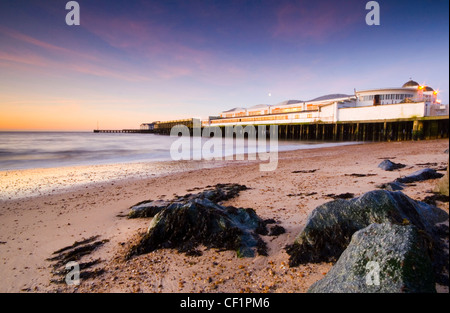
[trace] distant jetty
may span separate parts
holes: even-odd
[[[109,130],[100,129],[96,129],[92,132],[97,133],[152,133],[155,131],[151,130],[133,129]]]

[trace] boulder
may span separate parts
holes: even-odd
[[[443,174],[436,172],[436,170],[430,168],[426,168],[417,171],[409,175],[399,178],[396,179],[395,182],[402,183],[412,183],[414,182],[440,178],[444,176]]]
[[[238,195],[241,190],[245,190],[248,188],[244,185],[234,184],[218,184],[215,186],[195,194],[189,194],[182,196],[178,196],[171,200],[148,200],[140,202],[132,206],[128,214],[128,218],[141,218],[152,217],[154,216],[165,208],[172,204],[185,204],[195,199],[207,199],[217,203],[223,201],[228,200]]]
[[[406,165],[399,163],[395,163],[389,160],[384,160],[377,166],[380,168],[386,171],[391,171],[402,168],[406,167]]]
[[[349,200],[335,200],[319,206],[309,215],[305,225],[293,244],[286,246],[286,251],[290,256],[288,265],[292,266],[312,262],[335,262],[346,248],[355,232],[368,226],[373,223],[411,224],[428,233],[433,233],[433,225],[448,218],[448,214],[443,211],[422,202],[413,200],[399,191],[395,192],[384,190],[375,190],[364,194],[360,197]]]
[[[445,175],[439,180],[435,188],[435,192],[436,192],[442,195],[449,196],[449,168],[447,165],[447,171]]]
[[[235,250],[240,257],[252,257],[257,253],[261,255],[266,255],[266,245],[259,235],[268,233],[265,221],[258,217],[253,209],[226,207],[217,204],[207,199],[192,199],[185,203],[173,203],[154,216],[146,234],[141,239],[138,244],[131,248],[128,257],[146,253],[162,248],[173,248],[189,254],[195,254],[197,246],[202,245],[208,248],[216,248],[228,250]]]
[[[428,255],[428,247],[429,243],[426,237],[414,225],[396,225],[389,223],[382,224],[372,224],[365,228],[354,233],[350,243],[337,262],[331,269],[324,278],[313,284],[307,291],[313,293],[429,293],[436,292],[432,263]]]

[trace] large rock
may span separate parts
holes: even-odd
[[[447,171],[445,175],[439,180],[435,188],[435,192],[437,192],[448,197],[449,195],[449,168],[447,165]]]
[[[174,248],[181,252],[192,254],[198,253],[197,246],[202,244],[208,248],[216,248],[236,251],[239,257],[252,257],[257,253],[261,255],[266,255],[266,243],[260,238],[259,234],[267,234],[266,221],[259,218],[253,209],[247,209],[221,206],[207,199],[193,199],[185,203],[173,203],[154,216],[146,234],[142,238],[139,243],[130,250],[129,257],[150,252],[162,248]]]
[[[397,169],[404,168],[406,165],[400,163],[396,163],[386,159],[387,160],[382,161],[378,166],[380,168],[386,171],[392,171]]]
[[[240,191],[248,189],[245,185],[233,184],[218,184],[213,187],[195,194],[189,194],[182,196],[178,196],[171,200],[148,200],[140,202],[132,206],[128,214],[128,218],[139,218],[152,217],[172,204],[185,204],[195,199],[207,199],[217,203],[218,202],[228,200],[238,195]]]
[[[321,293],[371,293],[375,292],[384,293],[413,293],[436,292],[432,264],[428,254],[428,241],[418,229],[412,225],[403,226],[387,223],[385,224],[372,224],[354,234],[350,243],[337,262],[323,279],[319,280],[311,286],[308,292]]]
[[[417,171],[409,175],[399,178],[398,178],[394,181],[401,183],[410,183],[432,179],[440,178],[444,176],[443,174],[435,172],[437,171],[435,170],[430,168],[426,168]]]
[[[316,208],[309,216],[303,229],[296,238],[293,244],[286,247],[286,251],[290,256],[288,265],[292,266],[312,262],[335,262],[348,245],[353,234],[357,231],[364,228],[373,223],[411,224],[428,233],[433,233],[433,225],[448,218],[448,214],[443,211],[422,202],[413,200],[399,191],[395,192],[383,190],[375,190],[350,200],[337,200],[326,203]]]

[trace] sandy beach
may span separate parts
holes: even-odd
[[[447,139],[409,142],[386,142],[283,152],[279,154],[278,170],[271,172],[259,172],[259,162],[231,161],[224,163],[207,165],[196,163],[161,165],[157,167],[145,163],[0,172],[0,277],[0,292],[246,292],[306,292],[310,285],[324,276],[333,265],[328,263],[302,265],[293,269],[288,266],[288,256],[283,247],[293,242],[310,212],[319,205],[332,200],[331,194],[352,193],[356,196],[375,189],[377,184],[385,183],[425,167],[441,170],[448,165],[448,155],[443,151],[450,146]],[[143,200],[171,199],[174,195],[182,195],[220,183],[240,183],[250,188],[224,204],[237,207],[252,208],[264,219],[274,218],[287,232],[276,237],[262,236],[268,247],[268,255],[251,258],[238,258],[235,252],[201,248],[203,256],[189,256],[170,249],[160,250],[126,260],[124,256],[130,247],[148,227],[152,218],[126,219],[129,207]],[[79,286],[52,283],[52,263],[47,260],[57,250],[92,236],[108,241],[90,254],[83,257],[83,261],[101,260],[93,267],[104,271],[95,277],[82,280]],[[415,200],[423,200],[434,188],[437,180],[429,180],[405,187],[404,193]],[[384,158],[408,165],[400,170],[388,172],[376,167]],[[448,213],[448,203],[437,202],[438,206]],[[438,286],[438,291],[448,292],[448,286]]]

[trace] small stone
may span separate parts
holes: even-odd
[[[396,163],[389,160],[384,160],[377,166],[380,168],[386,171],[391,171],[402,168],[406,167],[406,165],[400,163]]]

